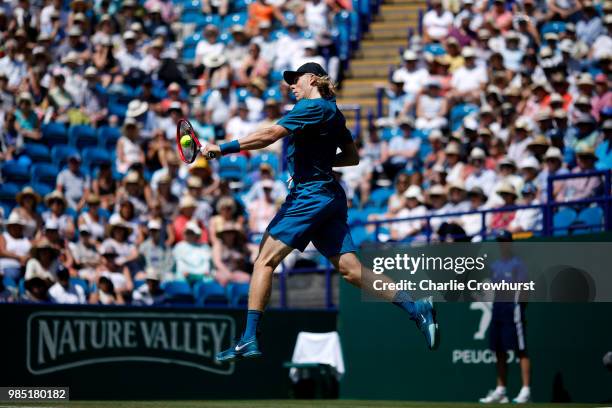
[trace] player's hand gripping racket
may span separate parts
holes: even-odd
[[[206,146],[201,144],[192,126],[188,120],[184,119],[180,119],[177,125],[177,145],[180,157],[184,162],[189,164],[194,162],[197,157],[198,152],[203,151]],[[210,151],[207,155],[207,159],[214,159],[216,155]]]

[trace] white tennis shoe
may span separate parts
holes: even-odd
[[[522,387],[519,393],[512,401],[514,403],[528,403],[531,401],[530,388],[528,387]]]
[[[509,402],[509,400],[505,392],[498,389],[494,389],[496,390],[490,390],[487,395],[486,397],[478,399],[480,403],[500,403],[504,404]]]

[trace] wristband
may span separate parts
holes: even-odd
[[[239,153],[240,151],[240,144],[238,140],[235,140],[230,142],[224,143],[220,145],[221,154],[224,155],[234,153]]]

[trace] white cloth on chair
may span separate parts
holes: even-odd
[[[292,363],[297,364],[315,363],[322,364],[326,364],[332,367],[338,381],[345,372],[345,368],[339,336],[337,331],[333,332],[323,333],[301,332],[298,335],[292,358]],[[290,378],[296,383],[299,379],[299,370],[296,368],[291,368],[289,374]]]

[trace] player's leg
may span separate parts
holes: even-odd
[[[432,300],[429,298],[414,301],[407,291],[391,290],[378,291],[373,289],[372,283],[374,279],[383,281],[385,283],[393,283],[394,281],[383,274],[379,275],[375,275],[372,271],[362,265],[354,252],[345,252],[337,255],[327,256],[324,243],[325,239],[317,239],[314,244],[326,256],[347,282],[354,286],[366,291],[370,294],[390,302],[407,312],[411,320],[415,321],[418,328],[423,334],[430,349],[436,349],[439,344],[439,332]]]
[[[498,350],[496,353],[496,374],[497,386],[505,388],[507,383],[507,360],[508,356],[506,351]]]
[[[266,233],[264,236],[260,245],[260,250],[254,266],[253,273],[250,284],[246,327],[240,339],[236,345],[217,354],[216,359],[219,361],[230,361],[240,358],[252,358],[261,356],[257,339],[258,328],[264,310],[269,300],[271,289],[273,272],[280,263],[293,249],[285,244]]]

